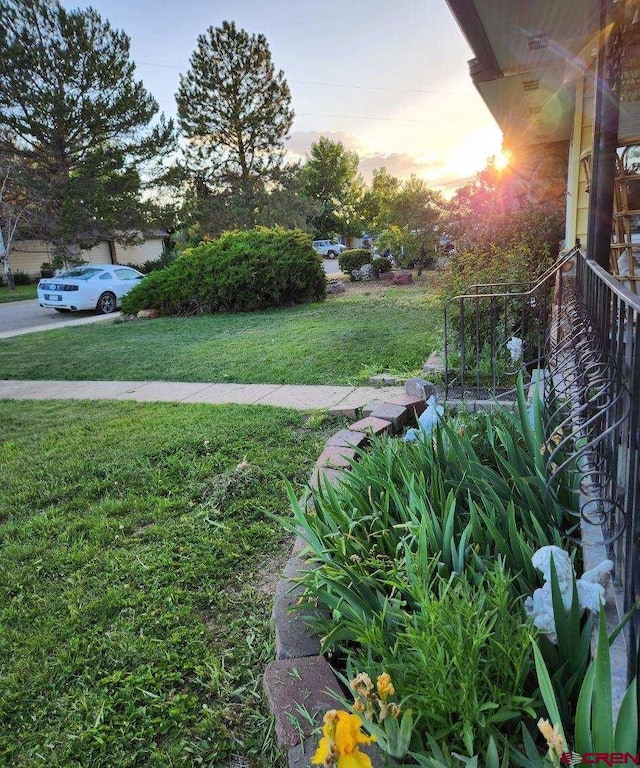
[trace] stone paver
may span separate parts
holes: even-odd
[[[340,689],[338,682],[328,663],[323,657],[313,657],[276,660],[267,667],[264,677],[264,687],[271,710],[275,716],[275,727],[279,745],[292,747],[301,743],[301,737],[310,735],[317,724],[321,724],[324,713],[329,709],[336,708]],[[315,724],[308,721],[305,711],[315,720]]]
[[[367,441],[367,436],[360,432],[345,429],[339,431],[326,441],[326,446],[337,446],[358,448]]]
[[[389,433],[391,429],[391,424],[389,421],[374,417],[368,416],[349,426],[350,430],[377,435]]]
[[[426,408],[426,402],[423,398],[408,394],[391,397],[386,402],[386,403],[404,406],[409,412],[410,416],[419,416]]]
[[[384,420],[390,422],[393,434],[399,432],[409,419],[409,412],[404,406],[387,403],[380,403],[372,405],[369,411],[369,406],[365,407],[363,413],[367,416]]]
[[[352,466],[356,453],[355,449],[342,446],[325,446],[316,462],[316,467],[343,468],[348,468]]]
[[[297,578],[303,570],[313,567],[306,561],[292,556],[286,566],[283,578],[278,581],[275,592],[275,599],[272,614],[275,630],[276,659],[293,658],[300,658],[320,655],[320,637],[315,634],[306,621],[305,617],[318,616],[320,612],[310,606],[298,607],[305,590],[302,585],[291,580]]]
[[[340,482],[344,476],[343,472],[337,469],[333,469],[328,467],[318,467],[317,464],[311,476],[310,484],[313,489],[325,488],[326,484],[334,485]]]

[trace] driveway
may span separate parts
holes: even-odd
[[[326,275],[331,275],[337,273],[342,274],[339,267],[338,263],[338,259],[323,259],[323,267]]]
[[[120,314],[99,315],[92,311],[83,311],[71,313],[60,313],[54,310],[41,308],[38,303],[37,299],[23,301],[0,303],[0,339],[22,334],[68,326],[115,319]]]

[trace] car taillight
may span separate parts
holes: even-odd
[[[65,292],[77,291],[79,290],[79,286],[70,284],[62,284],[57,286],[57,290],[59,290]]]

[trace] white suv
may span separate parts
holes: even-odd
[[[336,242],[328,240],[314,240],[312,246],[319,255],[333,259],[337,257],[340,253],[347,250],[346,246]]]

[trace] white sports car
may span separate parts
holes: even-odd
[[[52,278],[43,278],[38,282],[37,293],[40,306],[44,308],[52,308],[60,312],[83,310],[96,310],[103,315],[114,311],[120,306],[121,298],[133,288],[145,275],[132,268],[119,265],[105,264],[84,264],[64,271]]]

